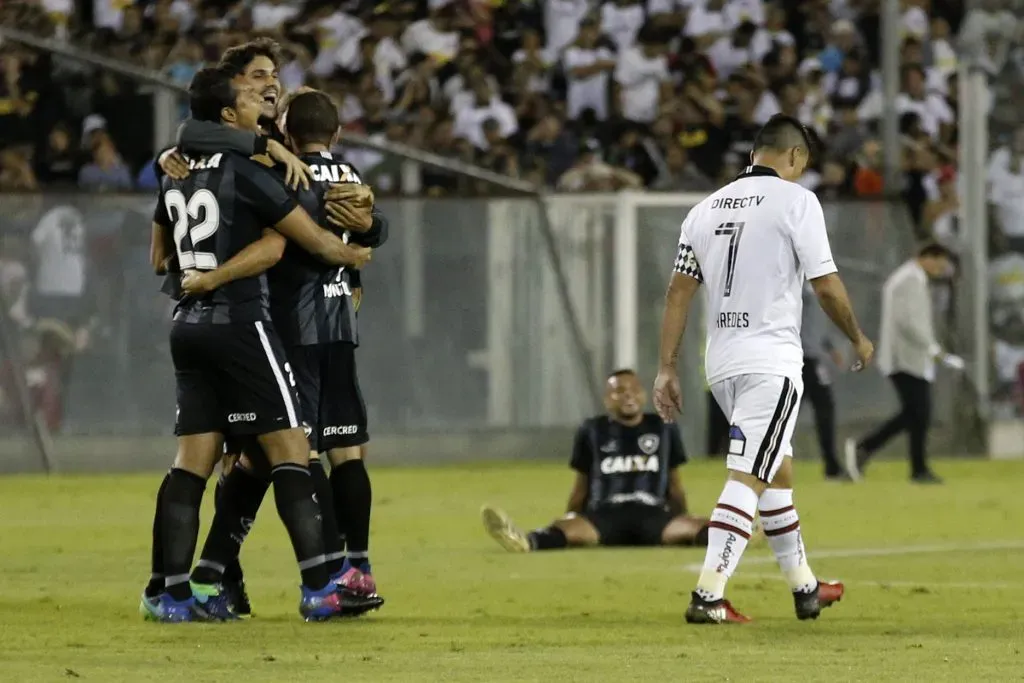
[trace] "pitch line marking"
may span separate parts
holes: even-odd
[[[949,582],[935,581],[879,580],[841,579],[845,585],[859,585],[886,588],[924,588],[929,589],[1004,590],[1019,589],[1021,585],[1003,582]],[[736,578],[743,579],[786,581],[784,577],[779,574],[759,573],[738,573]]]
[[[855,548],[826,550],[808,553],[808,559],[853,558],[891,556],[952,552],[1015,550],[1024,550],[1024,540],[1009,540],[969,544],[911,545],[874,548]],[[764,565],[774,565],[776,561],[774,556],[744,557],[741,566]],[[684,565],[685,570],[699,573],[703,566],[703,562]]]

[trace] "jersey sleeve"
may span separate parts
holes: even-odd
[[[670,468],[674,468],[685,464],[688,460],[681,437],[681,432],[676,424],[670,424],[666,426],[667,435],[669,439],[669,446],[668,463]]]
[[[593,454],[593,447],[590,436],[590,421],[589,420],[581,424],[577,431],[574,442],[570,465],[571,469],[583,474],[589,475],[592,468]]]
[[[273,227],[296,208],[298,204],[287,189],[282,178],[269,169],[257,163],[246,160],[242,162],[237,172],[236,185],[239,199],[251,209],[263,227]]]
[[[691,212],[681,226],[679,243],[673,267],[673,271],[690,277],[702,283],[705,281],[697,258],[690,239],[687,234],[687,230],[690,220]]]
[[[791,217],[792,221],[791,230],[794,249],[800,264],[805,272],[807,279],[813,279],[837,272],[829,242],[822,207],[816,195],[807,190],[796,203]]]

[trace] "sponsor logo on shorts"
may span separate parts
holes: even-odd
[[[257,414],[253,412],[247,413],[234,413],[228,415],[228,423],[251,422],[255,422],[257,419]]]
[[[323,437],[334,436],[356,435],[358,431],[358,425],[345,425],[343,426],[328,426],[323,429]]]
[[[718,556],[721,561],[716,568],[716,573],[723,573],[729,570],[731,564],[731,560],[735,552],[734,547],[737,537],[735,534],[730,532],[727,538],[722,551]]]
[[[660,461],[657,456],[639,455],[632,455],[628,456],[618,456],[603,458],[600,464],[601,472],[606,475],[610,474],[640,472],[658,472],[660,468]]]

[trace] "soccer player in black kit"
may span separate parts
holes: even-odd
[[[634,370],[619,370],[607,378],[604,399],[607,413],[584,421],[577,432],[570,465],[576,473],[565,516],[546,527],[527,533],[521,532],[504,512],[492,506],[485,506],[481,513],[486,531],[505,549],[516,553],[602,545],[613,546],[706,545],[709,519],[688,515],[685,496],[677,469],[687,461],[680,434],[675,424],[666,424],[657,414],[644,412],[646,396]]]
[[[300,612],[308,621],[326,619],[343,613],[341,594],[328,575],[320,515],[307,462],[307,446],[299,415],[299,402],[280,341],[270,321],[268,289],[264,272],[283,256],[286,235],[331,264],[352,263],[355,250],[317,226],[291,196],[278,177],[246,156],[227,152],[189,159],[190,175],[182,181],[164,178],[154,219],[151,258],[159,274],[172,264],[182,273],[182,287],[189,292],[192,279],[203,278],[206,295],[183,295],[176,308],[170,338],[176,381],[178,454],[160,489],[157,501],[159,524],[154,525],[153,575],[163,579],[163,592],[148,585],[140,608],[151,618],[167,622],[233,618],[224,597],[215,591],[193,593],[189,575],[198,532],[199,512],[205,485],[221,453],[225,435],[256,438],[270,465],[278,511],[291,539],[302,577]],[[257,130],[262,100],[251,88],[233,86],[230,74],[218,68],[201,69],[190,86],[191,116],[245,130]],[[210,278],[199,273],[215,271]]]
[[[278,75],[281,58],[279,46],[270,39],[259,39],[231,48],[224,53],[220,65],[233,76],[233,83],[250,87],[262,97],[261,134],[229,128],[216,123],[190,119],[179,130],[179,147],[206,154],[229,149],[248,155],[268,154],[279,162],[289,187],[307,187],[312,170],[283,146],[284,138],[277,120],[287,103]],[[328,537],[331,568],[338,568],[346,586],[365,595],[374,595],[376,591],[367,556],[370,510],[372,499],[370,482],[362,458],[363,447],[358,451],[349,448],[347,458],[332,472],[330,484],[318,458],[310,462],[321,505],[328,511],[336,509],[338,524],[347,540],[348,554],[342,553],[343,547]],[[223,500],[222,492],[228,481],[232,482],[234,514],[239,519],[234,536],[243,540],[266,491],[266,484],[250,475],[249,469],[244,467],[234,474],[232,466],[239,454],[239,445],[229,442],[216,497],[218,508]],[[326,191],[326,211],[331,221],[347,228],[358,227],[370,217],[369,207],[358,216],[347,211],[355,201],[372,202],[372,194],[366,186],[332,182]],[[237,613],[244,615],[251,613],[240,564],[236,556],[222,569],[222,583]],[[160,156],[157,170],[179,178],[187,177],[189,171],[175,147]],[[353,299],[357,308],[360,293],[358,269],[348,274]],[[200,579],[209,580],[213,577],[205,569],[221,570],[217,566],[197,569]],[[332,488],[340,489],[344,494],[336,506],[333,501]],[[361,243],[360,233],[354,232],[353,244]],[[330,512],[325,518],[326,525],[336,518]],[[367,190],[360,195],[352,190]]]
[[[289,244],[282,261],[268,272],[272,317],[285,345],[287,358],[297,380],[303,422],[309,427],[311,459],[310,464],[322,508],[328,565],[333,580],[346,589],[373,602],[372,609],[383,604],[370,573],[367,554],[370,504],[368,479],[364,497],[352,483],[351,466],[362,466],[360,449],[368,440],[366,411],[357,380],[354,353],[359,339],[354,295],[360,286],[358,269],[327,267],[297,246]],[[387,238],[387,222],[379,212],[351,210],[346,205],[328,212],[324,197],[331,183],[362,184],[357,172],[346,161],[328,151],[336,144],[340,122],[335,104],[323,92],[311,91],[296,95],[287,106],[287,136],[289,145],[311,169],[314,180],[309,190],[298,191],[299,202],[324,226],[334,222],[347,226],[343,239],[364,247],[378,247]],[[192,582],[204,585],[224,582],[226,569],[235,559],[269,484],[254,467],[250,458],[244,456],[224,480],[220,503]],[[333,467],[328,481],[317,454],[325,452]],[[243,450],[251,456],[255,446],[249,445]],[[372,193],[363,193],[372,203]],[[340,545],[343,536],[348,549]]]

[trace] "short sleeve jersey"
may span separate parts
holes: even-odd
[[[595,417],[584,421],[578,429],[569,466],[588,477],[588,491],[587,508],[591,510],[604,506],[625,503],[637,503],[661,506],[667,505],[669,475],[671,470],[685,463],[686,456],[677,425],[664,423],[656,414],[646,413],[638,425],[628,426],[604,416]]]
[[[274,226],[299,205],[286,190],[282,180],[266,167],[239,154],[226,152],[203,157],[189,157],[191,172],[183,181],[164,177],[153,221],[171,230],[180,270],[213,270],[262,237],[263,229]],[[201,297],[182,296],[173,317],[178,322],[219,324],[269,321],[269,292],[265,273],[231,282]]]
[[[705,361],[708,384],[741,374],[766,374],[800,377],[803,360],[801,340],[802,288],[804,281],[837,272],[830,248],[822,208],[816,196],[797,184],[783,180],[771,169],[752,165],[734,181],[695,205],[683,222],[673,271],[696,279],[704,284],[707,306],[707,343]]]

